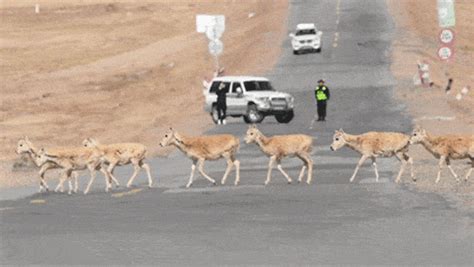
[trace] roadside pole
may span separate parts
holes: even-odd
[[[208,47],[209,53],[213,56],[214,60],[215,68],[215,73],[218,74],[220,70],[219,56],[223,51],[223,44],[220,39],[222,35],[225,30],[225,15],[196,15],[196,28],[198,33],[205,33],[209,41]]]
[[[453,29],[455,26],[455,7],[454,9],[455,0],[437,0],[438,20],[441,30],[438,36],[440,46],[437,52],[437,55],[440,60],[443,61],[443,71],[447,79],[451,79],[448,74],[448,64],[453,61],[454,54],[455,52],[454,48],[454,44],[455,34]]]

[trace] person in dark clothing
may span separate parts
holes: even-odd
[[[325,81],[323,80],[318,80],[318,85],[315,90],[315,97],[317,104],[318,121],[325,121],[326,116],[327,102],[330,98],[330,93],[329,88],[325,85]]]
[[[216,90],[217,98],[217,104],[218,120],[218,124],[226,124],[226,119],[225,121],[226,115],[226,107],[227,109],[226,101],[226,97],[227,91],[226,87],[224,83],[221,83],[219,86],[217,92]]]

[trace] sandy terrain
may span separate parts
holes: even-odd
[[[221,60],[227,74],[261,74],[272,67],[278,57],[280,44],[286,33],[287,1],[258,0],[252,1],[200,1],[190,0],[170,1],[166,0],[148,1],[115,0],[111,1],[87,0],[40,0],[41,12],[35,16],[33,5],[36,1],[1,0],[0,49],[1,100],[0,111],[0,187],[24,185],[37,181],[33,170],[12,172],[12,163],[19,158],[14,152],[18,138],[27,135],[39,146],[78,145],[84,137],[93,136],[104,142],[141,142],[149,146],[151,155],[163,154],[168,151],[158,149],[157,141],[164,129],[171,126],[200,134],[212,124],[209,116],[203,112],[202,77],[211,77],[214,63],[207,50],[208,38],[195,32],[195,15],[201,13],[226,15],[226,31],[223,37],[225,48]]]
[[[458,133],[469,134],[474,134],[474,64],[474,23],[472,16],[474,9],[474,2],[469,0],[456,0],[455,55],[454,61],[447,64],[440,61],[436,54],[439,44],[437,36],[440,31],[437,18],[436,1],[428,0],[389,0],[389,4],[397,26],[397,36],[392,48],[394,62],[392,66],[392,70],[398,81],[397,96],[407,104],[408,110],[415,119],[415,123],[421,125],[434,134]],[[445,168],[442,174],[442,179],[439,185],[434,185],[437,169],[437,160],[420,146],[416,146],[410,151],[415,158],[416,171],[419,180],[414,186],[418,189],[443,193],[448,192],[455,192],[457,196],[461,196],[464,202],[474,207],[474,185],[473,178],[467,183],[458,184]],[[424,60],[430,65],[432,81],[436,84],[433,88],[414,87],[413,82],[413,77],[417,72],[416,60]],[[452,165],[459,175],[464,176],[470,165],[465,164],[468,160],[454,161]],[[456,100],[455,96],[466,84],[471,87],[469,94],[460,101]],[[444,91],[449,77],[454,79],[452,91],[448,96]]]

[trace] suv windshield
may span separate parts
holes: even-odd
[[[244,82],[244,84],[246,91],[272,91],[274,90],[270,83],[271,82],[265,81],[246,81],[248,82]]]
[[[296,36],[305,35],[315,35],[316,33],[315,29],[309,29],[305,30],[299,30],[296,32]]]

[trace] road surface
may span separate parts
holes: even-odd
[[[379,161],[381,181],[377,184],[370,164],[364,166],[353,184],[348,182],[359,156],[346,148],[336,152],[328,151],[334,129],[343,128],[350,133],[378,130],[410,132],[411,120],[403,114],[404,106],[392,99],[394,80],[390,73],[390,44],[395,30],[384,1],[363,1],[355,0],[335,1],[291,0],[289,26],[291,30],[299,22],[315,22],[323,32],[323,49],[321,54],[292,55],[289,40],[282,43],[283,51],[278,63],[268,76],[277,89],[291,92],[296,98],[296,117],[289,125],[281,125],[268,117],[259,127],[266,134],[305,133],[317,137],[313,158],[315,162],[314,185],[287,185],[283,176],[275,169],[270,186],[263,187],[268,159],[253,145],[242,144],[239,156],[242,162],[241,187],[231,186],[234,176],[229,177],[228,186],[212,186],[199,177],[192,189],[184,189],[192,163],[177,152],[165,159],[152,160],[152,170],[159,188],[147,189],[144,185],[146,180],[143,172],[138,178],[139,186],[131,190],[121,189],[111,194],[103,193],[100,175],[91,195],[37,194],[23,199],[0,201],[1,236],[0,259],[1,264],[151,264],[174,265],[282,265],[337,264],[407,264],[474,265],[473,214],[464,213],[451,207],[449,202],[437,195],[409,191],[405,186],[394,184],[393,178],[400,164],[393,158]],[[319,78],[324,78],[331,90],[327,122],[312,122],[316,110],[312,90]],[[239,119],[211,130],[210,133],[233,133],[242,138],[247,128]],[[211,176],[220,179],[224,169],[224,162],[208,163],[205,168]],[[300,167],[298,159],[283,161],[283,166],[295,179]],[[123,185],[131,172],[131,168],[123,167],[116,172]]]

